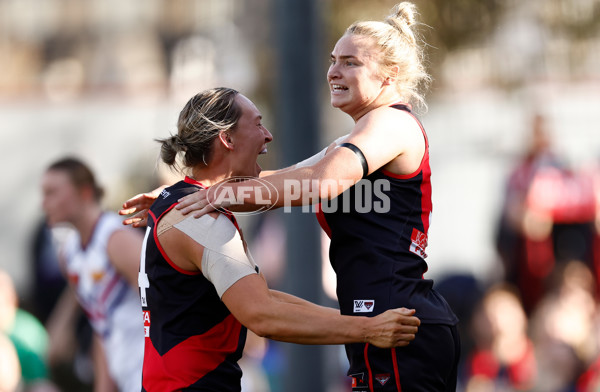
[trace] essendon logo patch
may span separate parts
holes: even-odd
[[[427,257],[425,250],[428,242],[427,235],[420,231],[415,228],[414,227],[411,235],[411,239],[410,252],[414,253],[423,258]]]
[[[386,384],[390,378],[390,374],[376,374],[375,376],[375,380],[379,382],[382,386]]]
[[[368,386],[366,382],[364,380],[364,373],[357,373],[359,374],[354,374],[350,375],[352,382],[352,391],[366,391],[368,390]]]
[[[371,299],[367,300],[354,300],[354,313],[358,313],[373,312],[374,308],[374,305],[375,301]]]
[[[144,332],[145,336],[145,337],[149,337],[150,323],[150,311],[143,311]]]

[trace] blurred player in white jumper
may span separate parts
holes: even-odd
[[[73,234],[66,239],[59,253],[60,263],[72,289],[67,288],[55,310],[50,322],[51,344],[50,355],[60,349],[67,330],[64,326],[69,324],[69,316],[79,303],[83,309],[94,331],[93,357],[94,361],[94,391],[99,392],[119,390],[123,392],[140,391],[144,344],[143,323],[137,281],[142,240],[141,233],[123,226],[118,214],[104,211],[100,203],[103,191],[97,184],[92,171],[80,159],[66,158],[55,162],[48,167],[42,178],[43,208],[50,225],[70,224],[74,229]]]

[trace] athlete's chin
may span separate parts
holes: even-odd
[[[330,102],[332,107],[343,110],[343,109],[348,103],[349,102],[345,99],[340,99],[340,97],[334,96],[332,96]]]

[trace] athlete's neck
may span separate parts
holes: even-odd
[[[99,219],[103,212],[99,205],[94,204],[94,205],[84,208],[78,218],[73,221],[72,223],[75,228],[79,233],[81,240],[81,244],[84,248],[88,244],[92,236]]]
[[[231,165],[229,165],[227,161],[221,161],[219,162],[211,162],[209,166],[201,165],[194,167],[191,174],[189,177],[207,187],[214,185],[224,180],[232,177],[238,175]]]
[[[363,107],[358,109],[354,112],[350,112],[346,111],[345,112],[352,117],[356,124],[363,116],[375,109],[382,107],[387,107],[402,101],[402,97],[394,90],[390,89],[385,89],[375,99]]]

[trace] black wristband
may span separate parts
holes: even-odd
[[[338,146],[341,147],[345,147],[353,151],[359,159],[363,169],[363,178],[365,178],[368,174],[369,170],[368,169],[368,164],[364,155],[360,149],[355,145],[351,143],[343,143]]]

